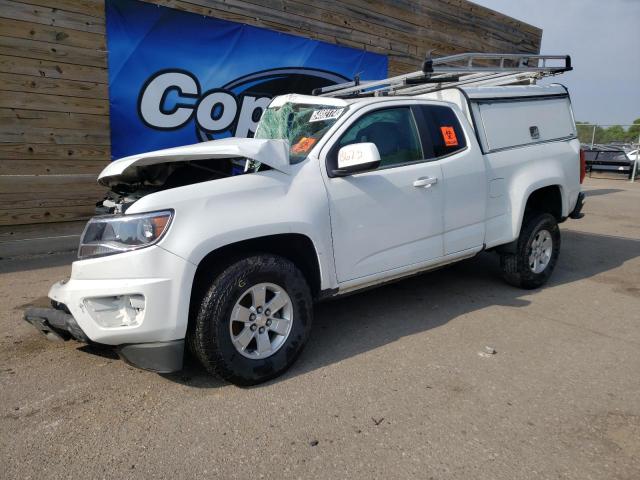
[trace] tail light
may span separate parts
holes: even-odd
[[[581,149],[580,152],[580,183],[582,184],[584,180],[586,173],[586,166],[585,151]]]

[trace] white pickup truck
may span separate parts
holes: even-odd
[[[543,286],[554,269],[560,249],[559,224],[569,217],[579,219],[583,201],[580,185],[584,170],[568,93],[563,86],[459,87],[416,96],[381,96],[347,99],[292,94],[276,97],[263,114],[253,138],[229,138],[131,156],[111,163],[99,176],[99,182],[112,188],[98,215],[85,228],[70,279],[54,284],[50,291],[53,309],[29,309],[24,317],[48,336],[116,346],[121,357],[135,366],[161,372],[180,370],[186,343],[208,371],[240,386],[260,383],[281,374],[299,355],[311,330],[314,301],[352,292],[453,263],[489,250],[497,252],[507,283],[527,289]]]

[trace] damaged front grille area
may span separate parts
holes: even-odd
[[[111,190],[106,195],[103,200],[97,202],[95,211],[96,215],[117,214],[121,214],[125,212],[128,207],[144,196],[156,190],[140,190],[128,194],[126,193],[121,193]]]
[[[141,198],[155,192],[223,178],[266,170],[270,168],[266,165],[242,158],[198,160],[186,162],[172,162],[154,165],[137,167],[136,180],[129,183],[121,183],[114,185],[101,201],[96,203],[96,215],[117,214],[123,214],[133,204]]]

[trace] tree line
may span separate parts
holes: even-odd
[[[640,118],[634,120],[633,125],[626,128],[619,125],[614,125],[606,127],[598,126],[595,127],[595,136],[593,140],[595,144],[606,144],[614,142],[635,143],[639,142],[640,132]],[[592,141],[594,125],[587,122],[576,122],[578,137],[581,143],[590,144]]]

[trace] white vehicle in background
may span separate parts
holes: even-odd
[[[99,175],[99,182],[113,190],[103,204],[103,214],[88,221],[70,278],[51,287],[52,309],[29,309],[24,317],[48,336],[113,345],[127,362],[162,373],[181,369],[186,343],[208,371],[242,386],[259,383],[281,374],[299,355],[311,330],[314,301],[355,291],[469,258],[485,250],[497,251],[507,283],[526,289],[541,287],[550,277],[560,252],[559,222],[581,216],[584,167],[567,90],[561,86],[469,86],[464,75],[478,75],[477,69],[448,79],[451,88],[424,89],[439,71],[436,60],[422,70],[423,83],[417,73],[393,93],[394,78],[380,95],[372,95],[375,83],[328,88],[321,96],[287,95],[276,97],[265,111],[253,139],[230,138],[136,155],[113,162]],[[556,74],[562,70],[532,69],[533,55],[510,69],[501,61],[499,73]]]

